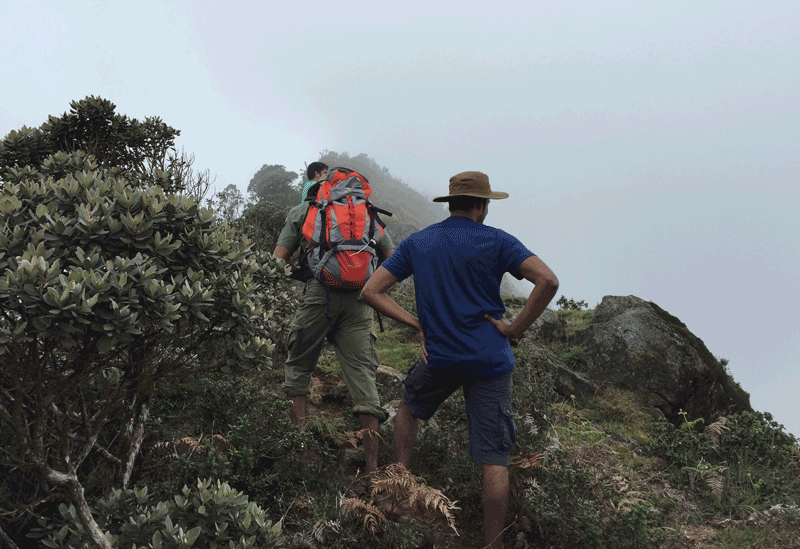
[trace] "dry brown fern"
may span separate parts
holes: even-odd
[[[373,474],[371,482],[371,493],[374,495],[380,493],[387,493],[393,496],[405,496],[408,489],[417,483],[415,477],[401,464],[397,463],[393,463],[389,465],[379,469]]]
[[[341,523],[338,521],[318,521],[312,529],[311,536],[323,545],[326,541],[327,537],[326,535],[327,531],[331,531],[337,534],[341,532]]]
[[[629,491],[630,485],[628,480],[621,474],[617,473],[612,476],[606,480],[605,484],[618,493],[624,493]]]
[[[426,512],[432,510],[439,513],[446,521],[449,527],[458,535],[453,514],[453,511],[459,509],[456,505],[456,501],[452,501],[439,490],[427,486],[424,481],[414,476],[402,465],[398,463],[394,463],[375,472],[372,477],[371,495],[376,498],[386,498],[396,503],[387,510],[391,513],[397,507],[401,508],[421,520],[427,520],[432,516]]]
[[[456,505],[440,491],[422,484],[415,487],[409,494],[409,505],[413,512],[417,513],[425,517],[426,510],[434,510],[441,514],[456,534],[458,533],[455,527],[455,520],[452,514],[453,510],[457,509]]]
[[[706,485],[711,489],[712,493],[717,500],[718,504],[722,504],[722,498],[724,487],[724,479],[721,475],[717,474],[711,474],[706,477],[705,480]]]
[[[723,432],[730,429],[727,425],[731,421],[727,418],[723,416],[709,425],[704,429],[704,433],[708,436],[711,441],[712,446],[716,449],[719,444],[719,439]]]
[[[199,441],[191,437],[185,437],[177,440],[173,443],[176,455],[179,454],[187,454],[191,456],[197,451],[200,446]]]
[[[358,442],[363,440],[366,437],[377,437],[384,445],[386,442],[381,436],[378,432],[370,429],[362,429],[357,431],[347,431],[344,433],[346,437],[346,443],[355,448],[358,446]]]
[[[372,504],[363,501],[357,498],[347,498],[342,501],[339,508],[340,517],[345,518],[350,516],[363,518],[363,523],[364,529],[375,536],[380,530],[382,525],[387,523],[388,521],[382,511]]]
[[[629,492],[615,507],[618,512],[624,512],[628,511],[632,507],[636,505],[645,501],[642,492]]]
[[[184,437],[173,442],[173,446],[175,451],[175,455],[184,454],[191,456],[196,453],[204,453],[207,447],[203,441],[208,441],[216,456],[218,456],[227,451],[235,449],[232,444],[219,433],[210,437],[206,437],[203,434],[198,440],[191,437]]]
[[[533,468],[541,469],[546,471],[548,469],[543,465],[544,457],[545,457],[543,453],[535,453],[537,454],[519,455],[511,456],[509,461],[511,465],[522,469]]]
[[[317,547],[314,543],[314,538],[310,534],[302,533],[295,533],[290,540],[290,547],[297,549],[317,549]]]

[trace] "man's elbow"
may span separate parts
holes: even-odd
[[[273,257],[281,259],[288,262],[291,256],[291,251],[286,247],[277,244],[273,252]]]
[[[368,281],[366,285],[362,289],[359,295],[359,299],[363,302],[371,306],[373,302],[374,298],[374,292],[371,286]]]
[[[544,291],[549,295],[554,296],[559,288],[559,280],[553,273],[549,273],[544,275],[536,282],[536,286],[541,285]]]

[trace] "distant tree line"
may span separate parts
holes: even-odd
[[[285,166],[264,164],[254,175],[248,184],[246,197],[236,185],[230,184],[212,198],[211,202],[218,215],[247,234],[256,245],[267,252],[273,249],[288,210],[300,203],[302,187],[306,180],[304,167],[297,172],[287,170]],[[330,166],[343,166],[357,171],[367,177],[373,190],[371,200],[380,207],[394,214],[383,218],[396,245],[412,233],[440,220],[447,214],[445,208],[433,202],[390,173],[388,169],[379,165],[367,155],[362,153],[356,156],[325,150],[319,154],[318,159]]]

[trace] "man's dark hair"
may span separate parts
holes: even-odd
[[[487,203],[488,199],[479,197],[467,196],[454,196],[448,200],[449,205],[448,206],[450,212],[457,211],[469,211]]]
[[[308,180],[312,180],[317,172],[321,172],[329,166],[322,162],[316,161],[318,162],[312,162],[307,168],[306,176]]]

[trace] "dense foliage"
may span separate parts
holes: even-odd
[[[207,479],[198,481],[192,490],[185,485],[179,495],[154,503],[146,488],[135,490],[113,490],[110,496],[101,499],[96,503],[100,524],[118,549],[140,548],[145,549],[165,549],[191,547],[198,549],[246,549],[256,547],[260,549],[280,549],[286,547],[280,522],[273,524],[258,505],[248,500],[248,496],[219,481],[214,483]],[[74,507],[62,504],[60,508],[61,522],[50,523],[47,529],[36,534],[42,545],[55,549],[91,549],[93,545],[90,537],[76,520],[77,514]]]
[[[191,182],[198,183],[191,169],[191,160],[176,151],[174,140],[181,132],[169,126],[158,117],[149,117],[142,121],[116,113],[116,107],[112,102],[99,97],[89,96],[82,100],[70,102],[70,111],[58,116],[49,116],[47,121],[37,128],[24,127],[10,132],[0,143],[0,168],[32,166],[42,166],[48,157],[60,152],[82,152],[93,157],[98,166],[105,168],[115,168],[117,175],[125,177],[132,176],[131,184],[159,184],[165,192],[185,191]],[[53,171],[47,175],[53,175],[57,179],[68,173]]]
[[[3,169],[0,199],[0,386],[0,437],[2,441],[0,495],[5,516],[22,516],[57,487],[72,500],[84,527],[98,544],[106,546],[83,497],[86,490],[128,485],[143,438],[156,386],[171,377],[212,370],[268,365],[284,325],[272,316],[293,302],[284,278],[285,266],[267,255],[255,253],[247,239],[217,221],[211,210],[201,208],[191,196],[164,192],[177,184],[174,172],[154,168],[155,157],[126,157],[144,146],[157,156],[172,142],[156,144],[136,141],[140,126],[114,117],[116,146],[125,149],[118,157],[101,147],[104,164],[80,149],[39,156],[64,141],[59,120],[52,119],[39,130],[8,134],[0,149],[6,162],[15,150],[14,164]],[[102,100],[88,99],[72,107],[78,112],[64,124],[81,129],[73,140],[112,139],[91,124],[104,125],[105,117],[86,117],[81,109],[95,104],[114,109]]]

